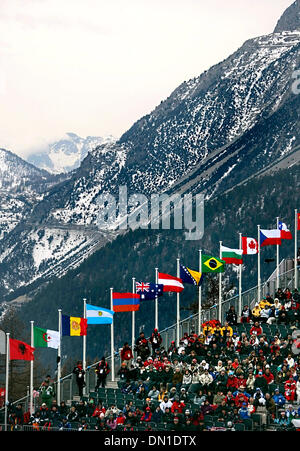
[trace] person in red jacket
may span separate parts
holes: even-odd
[[[123,425],[125,423],[126,417],[123,413],[124,412],[119,412],[119,414],[116,419],[117,423],[117,425]]]
[[[284,383],[284,388],[285,392],[284,395],[287,401],[293,402],[295,400],[296,390],[297,384],[295,380],[291,377]]]
[[[133,360],[133,354],[131,348],[130,348],[128,343],[126,342],[123,347],[120,354],[122,363],[126,363],[127,368],[131,368],[132,358]]]
[[[254,334],[258,336],[262,334],[262,329],[258,322],[255,322],[251,329],[250,330],[250,335],[253,335]]]
[[[92,415],[92,417],[104,417],[104,416],[106,412],[105,406],[104,408],[101,403],[97,403],[99,404],[96,406]]]
[[[236,378],[236,388],[239,389],[242,385],[242,387],[246,387],[247,380],[246,379],[243,374],[240,374],[239,377]]]
[[[247,396],[243,393],[241,392],[237,394],[234,400],[235,402],[236,407],[242,407],[243,403],[246,403],[248,405],[249,400]]]
[[[270,384],[274,382],[274,376],[271,372],[269,368],[266,368],[263,375],[266,380],[268,384]]]
[[[237,388],[237,377],[235,376],[233,371],[229,371],[227,382],[227,389],[231,391],[235,391]]]
[[[147,407],[145,410],[145,411],[142,416],[140,421],[143,422],[151,422],[152,414],[150,407]]]
[[[177,396],[173,403],[171,408],[171,412],[174,413],[176,409],[177,410],[179,414],[182,414],[185,407],[185,406],[184,402],[180,401],[179,400]]]

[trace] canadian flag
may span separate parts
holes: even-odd
[[[247,237],[242,237],[242,245],[243,255],[251,255],[258,254],[259,250],[259,248],[257,240],[253,238]]]

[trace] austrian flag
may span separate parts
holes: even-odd
[[[184,288],[183,284],[182,279],[166,274],[162,273],[158,273],[158,284],[160,284],[164,285],[163,291],[166,292],[182,292]]]

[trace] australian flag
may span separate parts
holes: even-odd
[[[137,294],[140,294],[140,298],[142,301],[145,300],[154,300],[155,298],[163,295],[163,284],[147,283],[141,282],[136,282],[136,290]]]

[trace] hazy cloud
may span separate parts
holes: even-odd
[[[209,0],[88,0],[0,0],[0,147],[5,147],[23,156],[42,145],[71,131],[83,136],[111,134],[118,137],[138,119],[149,112],[164,99],[183,81],[198,75],[231,54],[248,38],[272,32],[280,15],[292,2],[288,0]]]

